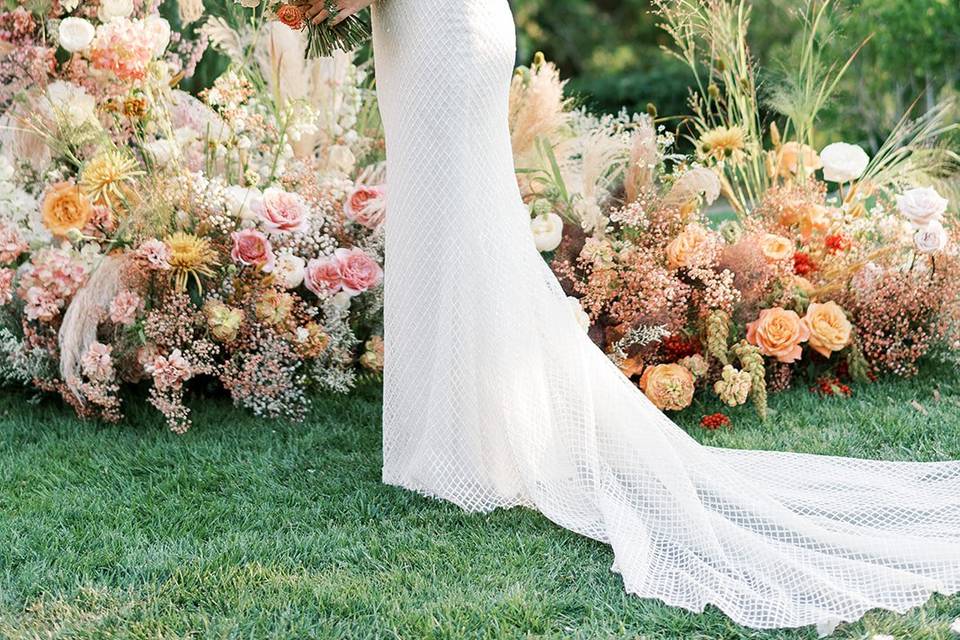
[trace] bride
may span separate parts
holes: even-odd
[[[816,624],[823,633],[876,607],[902,612],[925,601],[934,592],[960,591],[960,463],[904,463],[701,447],[656,409],[584,334],[558,282],[536,250],[515,178],[508,127],[508,92],[515,54],[514,25],[507,0],[385,0],[374,7],[376,72],[389,161],[390,213],[387,230],[385,337],[388,348],[383,411],[383,480],[479,512],[521,505],[534,508],[559,525],[611,545],[626,591],[698,612],[711,603],[742,625],[760,629]],[[308,15],[316,21],[339,20],[369,4],[371,0],[316,0]]]

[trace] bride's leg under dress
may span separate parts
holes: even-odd
[[[714,603],[738,623],[757,628],[820,625],[824,629],[878,607],[901,611],[921,603],[932,593],[960,590],[960,464],[880,462],[783,453],[718,450],[699,446],[651,404],[584,335],[562,290],[536,250],[514,176],[507,120],[508,92],[515,49],[513,23],[506,0],[384,0],[374,15],[377,76],[388,146],[390,202],[387,225],[386,330],[387,352],[384,399],[384,481],[453,502],[473,512],[518,505],[531,506],[562,526],[611,545],[627,591],[696,611]]]

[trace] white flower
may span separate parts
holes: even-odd
[[[563,222],[560,216],[554,213],[548,213],[537,216],[531,220],[531,228],[538,251],[545,252],[554,251],[562,241]]]
[[[61,0],[60,7],[64,12],[68,13],[74,11],[79,5],[79,0]]]
[[[103,22],[107,22],[115,18],[128,18],[132,13],[134,8],[132,0],[102,0],[98,12],[98,18]]]
[[[936,220],[932,220],[925,228],[917,230],[914,236],[914,244],[916,248],[920,253],[931,254],[940,252],[944,249],[948,241],[948,235],[942,224]]]
[[[77,128],[89,123],[97,123],[95,98],[91,96],[81,87],[65,81],[57,80],[47,86],[45,102],[42,106],[50,118],[54,120],[62,120],[71,127]]]
[[[258,189],[250,187],[243,187],[235,185],[229,185],[224,190],[224,194],[226,202],[228,214],[239,218],[246,221],[254,220],[257,217],[254,211],[259,205],[262,195]]]
[[[917,228],[922,228],[932,221],[940,219],[947,207],[948,201],[940,196],[934,188],[929,187],[911,189],[896,197],[898,210]]]
[[[273,277],[287,289],[295,289],[303,282],[305,273],[306,261],[300,257],[287,252],[281,253],[276,256],[274,269],[272,273]]]
[[[953,622],[950,627],[950,631],[956,634],[960,635],[960,618],[956,618]]]
[[[84,50],[89,46],[93,39],[96,31],[94,26],[87,19],[76,17],[68,17],[61,21],[58,29],[59,41],[61,47],[71,53],[79,52]]]
[[[579,300],[572,296],[568,296],[567,300],[570,306],[571,311],[578,324],[585,332],[589,330],[591,324],[589,316],[584,310]]]
[[[158,167],[166,167],[176,155],[177,151],[177,147],[175,143],[166,139],[160,139],[149,142],[144,145],[144,149],[153,160]]]
[[[355,167],[356,159],[352,151],[346,145],[331,145],[328,151],[328,160],[330,168],[335,171],[339,171],[343,173],[351,173]]]
[[[349,308],[351,303],[352,297],[347,291],[340,291],[329,299],[335,307],[340,310],[345,310]]]
[[[840,183],[850,182],[861,177],[869,164],[870,158],[860,146],[846,143],[840,142],[828,145],[821,151],[820,155],[823,166],[823,176],[825,180]]]
[[[156,15],[151,15],[144,20],[143,25],[145,31],[151,38],[153,42],[153,54],[156,58],[162,56],[170,42],[171,30],[169,22],[165,19]]]

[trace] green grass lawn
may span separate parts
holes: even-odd
[[[318,398],[306,424],[275,424],[252,419],[221,400],[194,401],[196,427],[183,437],[166,432],[155,415],[139,408],[117,427],[82,422],[53,400],[30,404],[27,394],[4,392],[0,402],[0,638],[505,638],[526,637],[635,638],[815,638],[813,631],[757,632],[737,627],[716,610],[695,615],[623,594],[608,548],[558,528],[532,511],[514,510],[480,516],[380,484],[380,390],[366,387],[351,397]],[[821,399],[800,388],[772,398],[776,413],[763,425],[745,408],[733,413],[734,430],[707,433],[696,426],[699,416],[716,406],[697,406],[679,417],[702,442],[723,446],[783,449],[901,459],[960,458],[960,378],[945,368],[918,379],[857,388],[853,399]],[[837,638],[868,638],[873,634],[891,634],[900,639],[953,638],[947,626],[960,615],[960,598],[936,598],[926,607],[903,617],[880,613],[838,630]]]

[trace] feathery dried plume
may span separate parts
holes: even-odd
[[[281,105],[288,101],[305,98],[308,91],[308,75],[305,69],[307,63],[304,56],[306,44],[303,34],[277,21],[268,21],[263,26],[255,47],[254,56],[272,95],[277,96]]]
[[[232,59],[241,61],[244,57],[244,51],[247,45],[247,38],[229,25],[223,17],[210,16],[199,29],[200,35],[208,40],[212,48]]]
[[[696,167],[685,173],[675,182],[671,189],[663,199],[663,205],[669,207],[681,206],[701,196],[703,197],[706,205],[712,204],[720,194],[720,182],[715,172],[709,169],[701,167]]]
[[[655,168],[661,161],[656,132],[652,119],[648,117],[640,119],[634,132],[630,151],[629,162],[625,178],[626,202],[630,203],[634,202],[642,190],[653,185],[656,173]]]
[[[515,74],[511,83],[509,117],[512,144],[515,158],[526,158],[535,152],[536,142],[539,138],[551,138],[568,124],[570,100],[564,96],[565,81],[561,81],[559,71],[555,65],[544,60],[542,54],[538,54],[531,67],[518,70]]]

